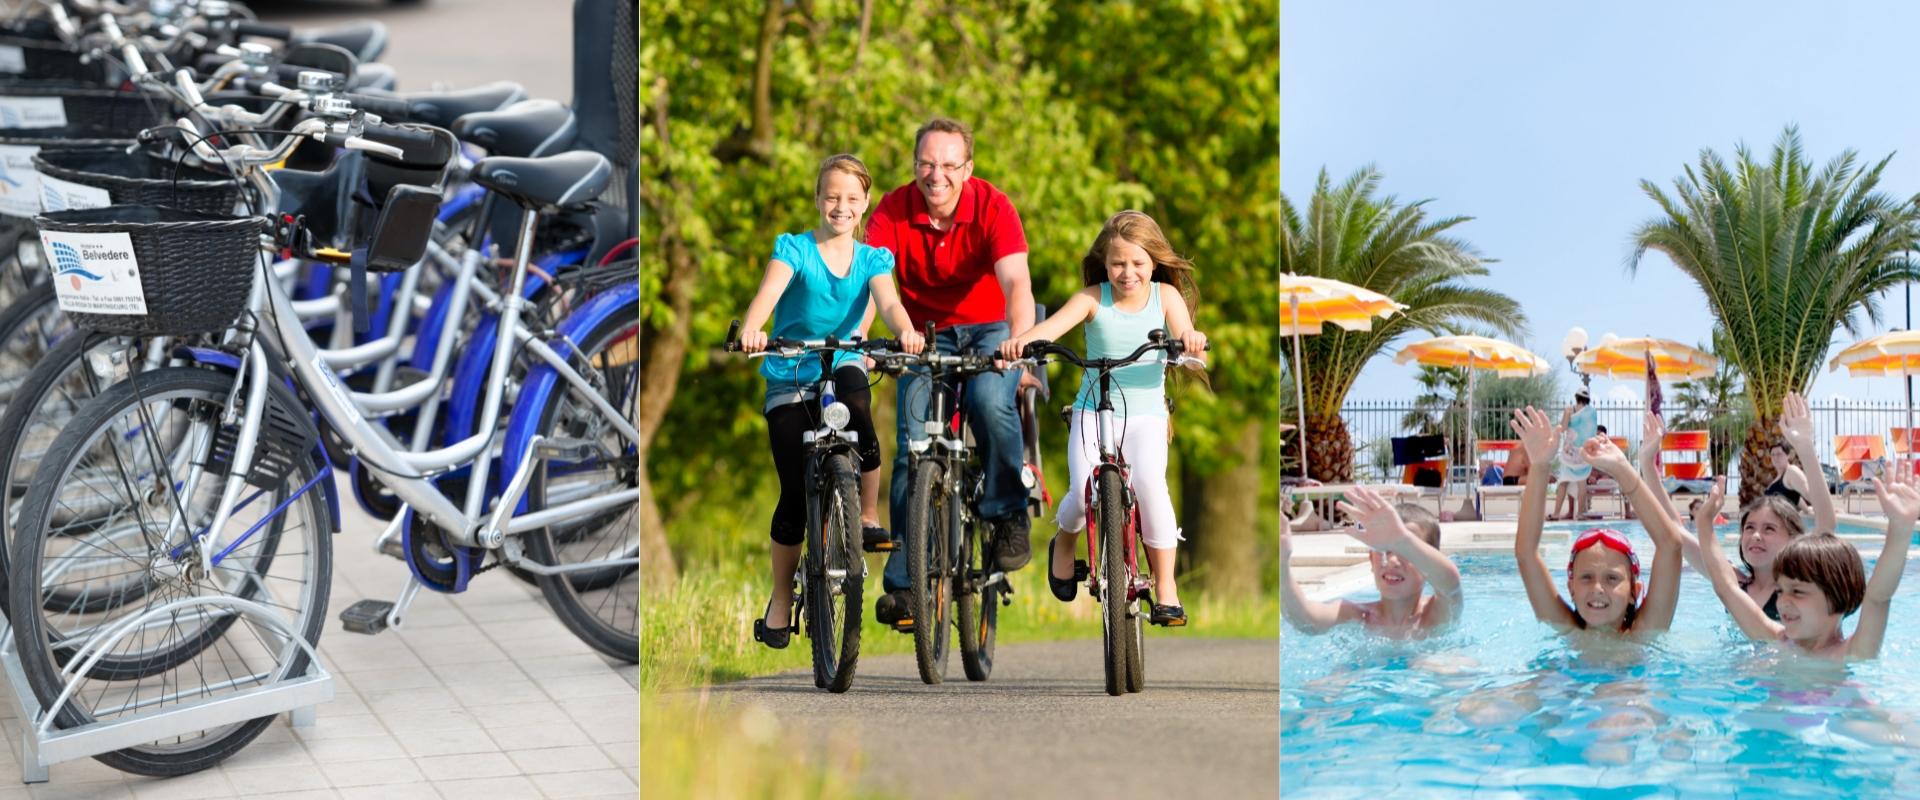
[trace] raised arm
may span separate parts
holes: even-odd
[[[1510,426],[1521,440],[1530,460],[1528,481],[1523,490],[1519,521],[1515,541],[1515,553],[1517,568],[1537,619],[1564,630],[1575,626],[1573,611],[1559,596],[1547,567],[1539,552],[1549,479],[1549,466],[1563,431],[1553,425],[1545,413],[1530,407],[1514,410]]]
[[[868,315],[872,314],[875,306],[900,341],[903,350],[909,353],[918,353],[923,349],[924,335],[915,329],[912,321],[905,310],[891,276],[887,274],[879,274],[872,277],[869,282],[872,299],[869,305]]]
[[[1358,618],[1357,609],[1350,603],[1343,601],[1330,603],[1311,600],[1293,578],[1290,565],[1291,549],[1291,521],[1282,513],[1280,539],[1280,579],[1282,590],[1282,617],[1299,632],[1311,635],[1321,634],[1338,625]]]
[[[1018,359],[1026,344],[1039,340],[1055,341],[1089,318],[1099,305],[1098,287],[1091,287],[1077,292],[1059,309],[1052,313],[1043,322],[1019,329],[1001,344],[1001,356],[1008,359]]]
[[[1812,416],[1807,401],[1799,393],[1789,393],[1783,401],[1783,414],[1779,423],[1779,429],[1803,466],[1802,474],[1798,478],[1802,486],[1791,487],[1807,499],[1812,507],[1815,519],[1815,527],[1812,533],[1835,533],[1837,529],[1837,516],[1824,475],[1817,480],[1811,475],[1820,471],[1820,460],[1814,444]]]
[[[1700,553],[1695,565],[1709,579],[1717,595],[1744,633],[1752,639],[1766,641],[1776,640],[1784,628],[1767,617],[1761,607],[1739,585],[1733,569],[1721,548],[1713,522],[1725,494],[1725,477],[1717,478],[1708,499],[1696,512],[1694,518]]]
[[[1878,656],[1883,639],[1891,601],[1901,579],[1909,548],[1914,521],[1920,514],[1920,490],[1910,469],[1893,470],[1887,482],[1875,477],[1873,484],[1887,519],[1886,539],[1867,585],[1856,630],[1848,642],[1848,657],[1855,659],[1870,659]]]
[[[1663,489],[1656,484],[1650,485],[1633,471],[1625,457],[1608,437],[1596,436],[1584,445],[1583,452],[1589,463],[1615,479],[1624,498],[1635,510],[1655,544],[1654,560],[1648,575],[1648,585],[1646,595],[1633,624],[1634,633],[1642,636],[1668,630],[1676,605],[1682,555],[1671,506]],[[1643,450],[1652,449],[1656,452],[1665,427],[1656,413],[1647,412],[1643,427]],[[1650,459],[1642,458],[1643,468]]]
[[[744,352],[757,352],[765,348],[768,337],[764,330],[779,300],[794,275],[791,266],[778,259],[771,259],[768,264],[761,283],[744,314],[740,336],[740,342]]]
[[[1394,554],[1414,568],[1435,591],[1434,601],[1426,606],[1421,623],[1430,627],[1443,625],[1458,616],[1463,604],[1460,574],[1456,565],[1444,554],[1414,534],[1404,523],[1392,504],[1375,492],[1363,486],[1346,492],[1346,499],[1337,504],[1338,510],[1361,523],[1362,528],[1346,530],[1349,535],[1376,550]]]

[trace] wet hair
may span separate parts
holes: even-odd
[[[928,134],[937,132],[957,134],[963,138],[966,160],[971,161],[974,156],[972,131],[965,124],[949,118],[935,117],[924,124],[916,131],[914,153],[917,158],[920,147]]]
[[[1789,578],[1814,584],[1819,587],[1834,611],[1844,617],[1858,610],[1864,599],[1867,580],[1862,558],[1852,545],[1830,534],[1795,537],[1781,552],[1774,562],[1774,579]]]
[[[1395,510],[1405,525],[1429,545],[1437,549],[1441,541],[1441,532],[1438,518],[1428,509],[1412,503],[1400,503],[1395,505]]]
[[[1764,508],[1780,519],[1791,541],[1802,537],[1805,531],[1802,519],[1797,508],[1780,495],[1762,495],[1742,508],[1739,517],[1740,528],[1743,532],[1748,519],[1755,512]],[[1744,572],[1740,582],[1743,588],[1752,582],[1754,575],[1754,568],[1746,560],[1743,547],[1736,547]]]
[[[1171,284],[1180,292],[1192,319],[1197,319],[1199,298],[1192,262],[1175,252],[1158,225],[1151,217],[1139,211],[1124,210],[1113,215],[1104,225],[1082,260],[1083,284],[1091,288],[1107,282],[1106,258],[1115,238],[1121,238],[1143,249],[1154,264],[1151,278],[1154,282]]]
[[[1702,498],[1695,498],[1689,503],[1688,510],[1688,515],[1690,516],[1695,513],[1704,501]]]
[[[1596,425],[1596,433],[1599,435],[1608,435],[1608,429],[1603,425]]]

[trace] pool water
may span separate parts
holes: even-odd
[[[1534,619],[1510,555],[1457,557],[1464,579],[1466,611],[1461,622],[1444,635],[1417,642],[1385,642],[1348,625],[1325,637],[1283,632],[1281,788],[1283,797],[1752,797],[1920,796],[1920,577],[1920,556],[1911,560],[1893,604],[1882,654],[1876,661],[1844,665],[1785,654],[1773,645],[1750,642],[1736,628],[1704,577],[1686,568],[1672,630],[1650,645],[1571,641]],[[1566,543],[1546,546],[1546,563],[1564,594]],[[1652,544],[1636,522],[1622,527],[1650,567]],[[1370,590],[1351,599],[1376,599]]]

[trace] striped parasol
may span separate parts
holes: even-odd
[[[1703,350],[1672,340],[1645,337],[1613,340],[1582,352],[1574,361],[1574,368],[1584,374],[1621,380],[1646,380],[1648,375],[1647,357],[1653,358],[1653,371],[1659,380],[1692,380],[1713,375],[1718,367],[1719,359]]]
[[[1920,331],[1894,331],[1863,340],[1847,347],[1829,361],[1829,372],[1845,367],[1851,377],[1896,377],[1920,374]],[[1911,431],[1913,427],[1913,412],[1910,393],[1906,415],[1906,430]]]
[[[1293,337],[1296,397],[1299,420],[1298,436],[1302,478],[1310,476],[1305,438],[1304,365],[1301,353],[1300,336],[1322,334],[1325,325],[1330,324],[1347,331],[1369,331],[1375,318],[1384,318],[1406,309],[1404,305],[1374,291],[1331,279],[1283,273],[1280,277],[1279,289],[1282,300],[1280,329],[1282,334]]]

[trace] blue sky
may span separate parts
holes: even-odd
[[[1701,292],[1663,257],[1651,253],[1632,277],[1625,271],[1631,229],[1657,212],[1637,184],[1644,178],[1666,187],[1707,146],[1728,155],[1739,142],[1764,153],[1788,123],[1799,125],[1807,156],[1818,165],[1850,147],[1870,162],[1894,154],[1880,188],[1899,197],[1920,193],[1920,64],[1912,45],[1920,24],[1920,3],[1852,3],[1841,6],[1760,2],[1635,2],[1597,3],[1284,0],[1281,11],[1281,155],[1283,192],[1302,207],[1322,166],[1338,181],[1369,162],[1384,172],[1383,191],[1407,200],[1431,198],[1430,214],[1476,217],[1455,231],[1497,262],[1484,280],[1519,300],[1529,317],[1531,348],[1563,367],[1558,345],[1570,327],[1624,336],[1655,335],[1692,343],[1707,341],[1712,323]],[[1367,366],[1350,399],[1394,399],[1415,395],[1411,368],[1391,364],[1389,353]],[[1813,396],[1895,400],[1904,393],[1898,379],[1854,379],[1822,372]],[[1903,296],[1897,291],[1884,302],[1881,330],[1903,327]],[[1594,379],[1597,396],[1619,387],[1638,397],[1640,384]]]

